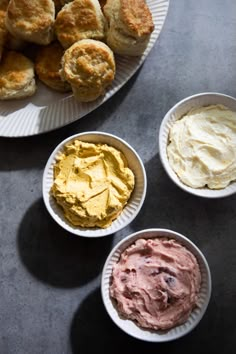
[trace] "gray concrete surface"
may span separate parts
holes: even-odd
[[[65,354],[118,353],[234,353],[236,341],[235,313],[236,309],[236,196],[212,201],[191,196],[176,187],[168,178],[161,165],[158,152],[158,131],[163,116],[175,103],[186,96],[205,91],[217,91],[236,97],[236,0],[172,0],[162,33],[144,64],[134,76],[116,95],[102,106],[79,121],[53,132],[34,137],[15,139],[0,138],[0,350],[1,354]],[[197,244],[208,260],[212,275],[213,289],[211,300],[206,314],[196,329],[185,337],[174,342],[163,344],[151,344],[132,339],[115,326],[106,313],[101,300],[100,281],[102,267],[111,247],[131,232],[150,227],[170,228],[186,235]],[[130,225],[115,235],[98,240],[90,240],[72,236],[58,227],[47,213],[42,200],[41,183],[44,166],[53,148],[63,139],[75,133],[90,130],[99,130],[116,134],[131,144],[139,153],[146,167],[148,182],[147,196],[141,212]]]

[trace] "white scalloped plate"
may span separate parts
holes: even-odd
[[[97,108],[115,94],[132,76],[138,69],[144,61],[147,56],[154,45],[160,33],[167,15],[169,4],[169,0],[146,0],[152,13],[155,28],[152,34],[147,48],[142,56],[138,57],[134,57],[116,56],[116,63],[117,67],[116,76],[114,81],[110,88],[106,93],[104,97],[100,98],[93,102],[87,103],[80,103],[75,100],[72,94],[62,94],[51,90],[39,82],[37,92],[33,97],[16,101],[0,102],[0,136],[11,137],[21,137],[34,135],[49,131],[64,126],[81,118]]]
[[[178,103],[168,111],[162,121],[159,132],[159,151],[160,157],[162,164],[168,175],[174,183],[182,189],[192,194],[200,197],[211,198],[220,198],[232,195],[232,194],[236,193],[236,183],[235,181],[231,183],[225,188],[217,190],[212,190],[208,188],[192,188],[184,184],[178,177],[171,167],[167,155],[167,146],[169,139],[169,132],[174,122],[182,117],[192,109],[194,108],[206,106],[210,105],[221,104],[226,106],[233,111],[236,111],[236,98],[221,93],[209,92],[201,93],[185,98]]]
[[[138,214],[145,200],[147,180],[144,166],[140,157],[130,145],[122,139],[109,133],[97,132],[88,132],[76,134],[62,141],[54,150],[49,158],[44,171],[43,180],[43,197],[46,208],[52,217],[58,224],[69,232],[79,236],[94,238],[106,236],[115,233],[128,225]],[[135,186],[130,198],[122,212],[117,219],[116,218],[108,228],[82,228],[77,226],[73,226],[65,217],[61,208],[57,204],[50,192],[53,182],[53,166],[56,162],[56,158],[59,153],[63,152],[63,148],[65,144],[75,139],[78,139],[82,141],[94,143],[103,143],[114,147],[123,153],[127,159],[128,165],[135,175]]]
[[[174,231],[166,229],[145,229],[128,236],[119,242],[113,249],[109,255],[104,266],[102,275],[101,286],[102,298],[106,309],[109,315],[116,325],[125,332],[133,337],[150,342],[161,342],[172,341],[185,335],[195,328],[203,316],[207,308],[211,294],[211,276],[208,264],[204,256],[195,244],[186,237]],[[202,279],[197,305],[190,315],[187,321],[183,324],[166,331],[155,331],[144,329],[136,325],[134,321],[120,317],[114,304],[109,295],[109,289],[113,266],[119,259],[122,252],[139,238],[156,238],[159,237],[165,237],[175,239],[188,249],[188,250],[194,254],[198,261],[201,273]]]

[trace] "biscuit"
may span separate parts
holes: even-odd
[[[46,45],[50,43],[54,37],[54,33],[53,28],[55,17],[55,6],[53,0],[10,0],[7,10],[6,23],[7,28],[12,35],[23,40],[24,40],[38,44]]]
[[[106,41],[109,47],[116,53],[123,55],[137,56],[142,54],[146,48],[151,34],[154,29],[154,26],[151,13],[145,0],[107,0],[103,10],[108,23]]]
[[[35,70],[39,78],[44,84],[53,89],[60,92],[67,92],[71,90],[69,83],[62,81],[61,77],[59,73],[61,66],[61,60],[64,53],[64,49],[62,47],[59,42],[54,42],[46,46],[40,47],[37,53],[35,61]]]
[[[18,52],[12,51],[5,51],[0,64],[0,100],[6,100],[22,98],[26,97],[31,96],[35,93],[36,89],[35,81],[34,76],[34,66],[33,62],[22,54]]]
[[[105,35],[105,18],[101,10],[98,0],[75,0],[65,5],[57,15],[55,22],[55,31],[57,38],[64,48],[66,49],[74,43],[79,40],[88,38],[89,39],[95,39],[100,40],[104,39]]]
[[[66,50],[62,59],[62,67],[61,74],[62,78],[70,83],[74,94],[75,98],[82,102],[87,102],[92,101],[104,94],[107,86],[111,84],[114,79],[115,73],[115,62],[113,53],[109,47],[103,42],[91,39],[84,39],[75,43],[69,48]]]

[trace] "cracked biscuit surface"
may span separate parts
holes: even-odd
[[[57,15],[55,23],[55,31],[57,38],[64,48],[67,48],[77,41],[83,39],[95,39],[100,40],[104,39],[105,35],[105,18],[101,10],[98,0],[75,0],[65,5]]]
[[[55,19],[55,6],[53,0],[10,0],[7,10],[6,25],[10,33],[18,38],[31,42],[38,44],[46,45],[50,43],[53,39],[54,35],[53,27]]]
[[[115,73],[115,62],[113,53],[109,47],[104,43],[100,41],[89,39],[84,39],[73,44],[71,47],[66,50],[62,60],[62,68],[61,72],[62,78],[71,84],[75,98],[82,102],[88,102],[96,99],[105,93],[106,87],[110,85],[114,79]]]
[[[154,26],[151,13],[145,0],[107,0],[107,1],[103,9],[105,16],[108,22],[108,27],[106,41],[110,48],[116,53],[123,55],[137,56],[142,54],[145,50],[149,41],[150,36],[154,29]]]

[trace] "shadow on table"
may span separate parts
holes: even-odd
[[[217,347],[217,337],[215,336],[218,324],[215,320],[215,324],[212,323],[214,315],[214,304],[211,304],[211,311],[209,311],[194,330],[189,334],[175,341],[167,343],[151,343],[138,340],[129,336],[115,325],[107,314],[101,298],[100,289],[98,289],[89,295],[80,306],[72,321],[70,336],[72,351],[73,354],[93,354],[97,352],[105,354],[138,353],[147,353],[152,354],[161,353],[165,354],[190,353],[205,353],[201,349],[207,348],[207,353],[213,353],[210,348]],[[207,333],[211,327],[211,333]],[[218,342],[220,342],[221,338],[218,338]],[[216,341],[212,341],[214,338]]]
[[[234,221],[236,194],[226,198],[212,199],[198,197],[190,194],[184,191],[174,184],[168,176],[163,168],[158,154],[155,154],[149,161],[145,163],[145,167],[147,175],[147,192],[145,201],[140,213],[131,225],[136,229],[140,229],[156,227],[161,228],[168,228],[184,234],[193,239],[198,243],[212,246],[212,240],[218,238],[222,237],[222,233],[229,232],[234,226]],[[209,238],[209,230],[211,234]]]
[[[110,236],[98,239],[87,239],[75,236],[67,232],[56,224],[48,214],[46,210],[42,199],[40,199],[30,207],[21,222],[18,233],[18,249],[21,261],[32,275],[44,282],[56,287],[71,288],[85,284],[95,277],[100,273],[110,249],[113,237]]]

